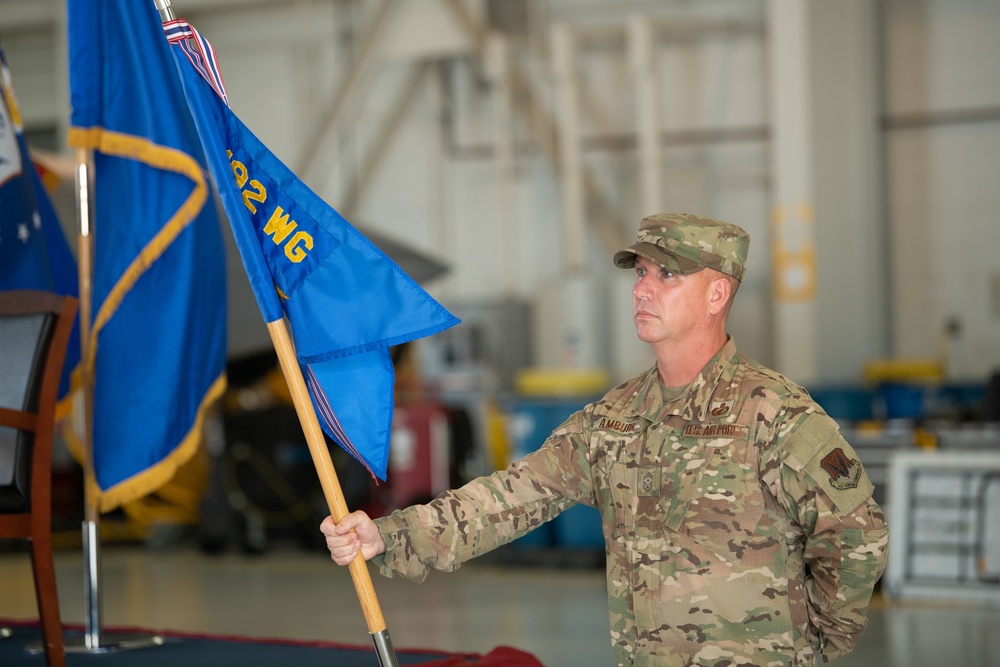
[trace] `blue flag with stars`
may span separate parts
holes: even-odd
[[[0,160],[0,290],[30,289],[51,292],[61,295],[78,296],[77,266],[50,200],[30,156],[23,130],[23,122],[5,55],[0,45]],[[70,389],[70,375],[77,366],[80,358],[79,328],[76,324],[66,353],[59,393],[61,403],[67,399]],[[68,406],[60,405],[59,413],[63,414]]]

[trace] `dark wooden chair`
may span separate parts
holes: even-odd
[[[54,414],[62,369],[77,307],[77,299],[36,291],[0,291],[0,539],[20,539],[29,541],[46,664],[52,667],[66,665],[51,540],[51,473]]]

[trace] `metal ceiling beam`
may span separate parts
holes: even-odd
[[[320,112],[319,117],[312,130],[304,134],[309,140],[304,153],[294,170],[308,183],[310,170],[314,168],[320,151],[329,135],[353,97],[358,94],[362,83],[367,79],[369,73],[377,62],[383,40],[401,4],[400,0],[382,0],[359,41],[359,46],[354,59],[347,67],[328,105]]]
[[[525,105],[515,105],[516,111],[520,113],[532,139],[540,148],[558,172],[561,168],[558,131],[549,113],[539,104],[531,82],[516,62],[510,62],[509,74],[511,86],[516,98],[527,100]],[[591,205],[592,221],[603,244],[611,251],[619,248],[623,239],[623,216],[612,205],[599,189],[591,170],[584,165],[582,177],[584,191]],[[445,4],[451,9],[459,23],[469,36],[476,49],[477,62],[480,72],[486,71],[488,36],[488,29],[468,9],[461,0],[444,0]]]
[[[344,198],[343,211],[346,217],[351,218],[363,198],[400,127],[408,109],[412,106],[418,91],[426,79],[431,66],[430,62],[418,62],[413,64],[407,79],[400,88],[392,108],[379,129],[376,142],[366,153]]]

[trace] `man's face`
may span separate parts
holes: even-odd
[[[655,345],[666,342],[673,343],[682,342],[703,324],[707,311],[709,271],[705,270],[686,275],[676,274],[637,254],[635,261],[635,280],[632,293],[633,316],[639,340]]]

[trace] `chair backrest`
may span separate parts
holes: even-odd
[[[76,299],[37,291],[0,291],[0,513],[27,512],[32,509],[32,490],[38,477],[48,480],[51,473],[51,446],[55,406],[58,395],[61,372],[76,310]]]

